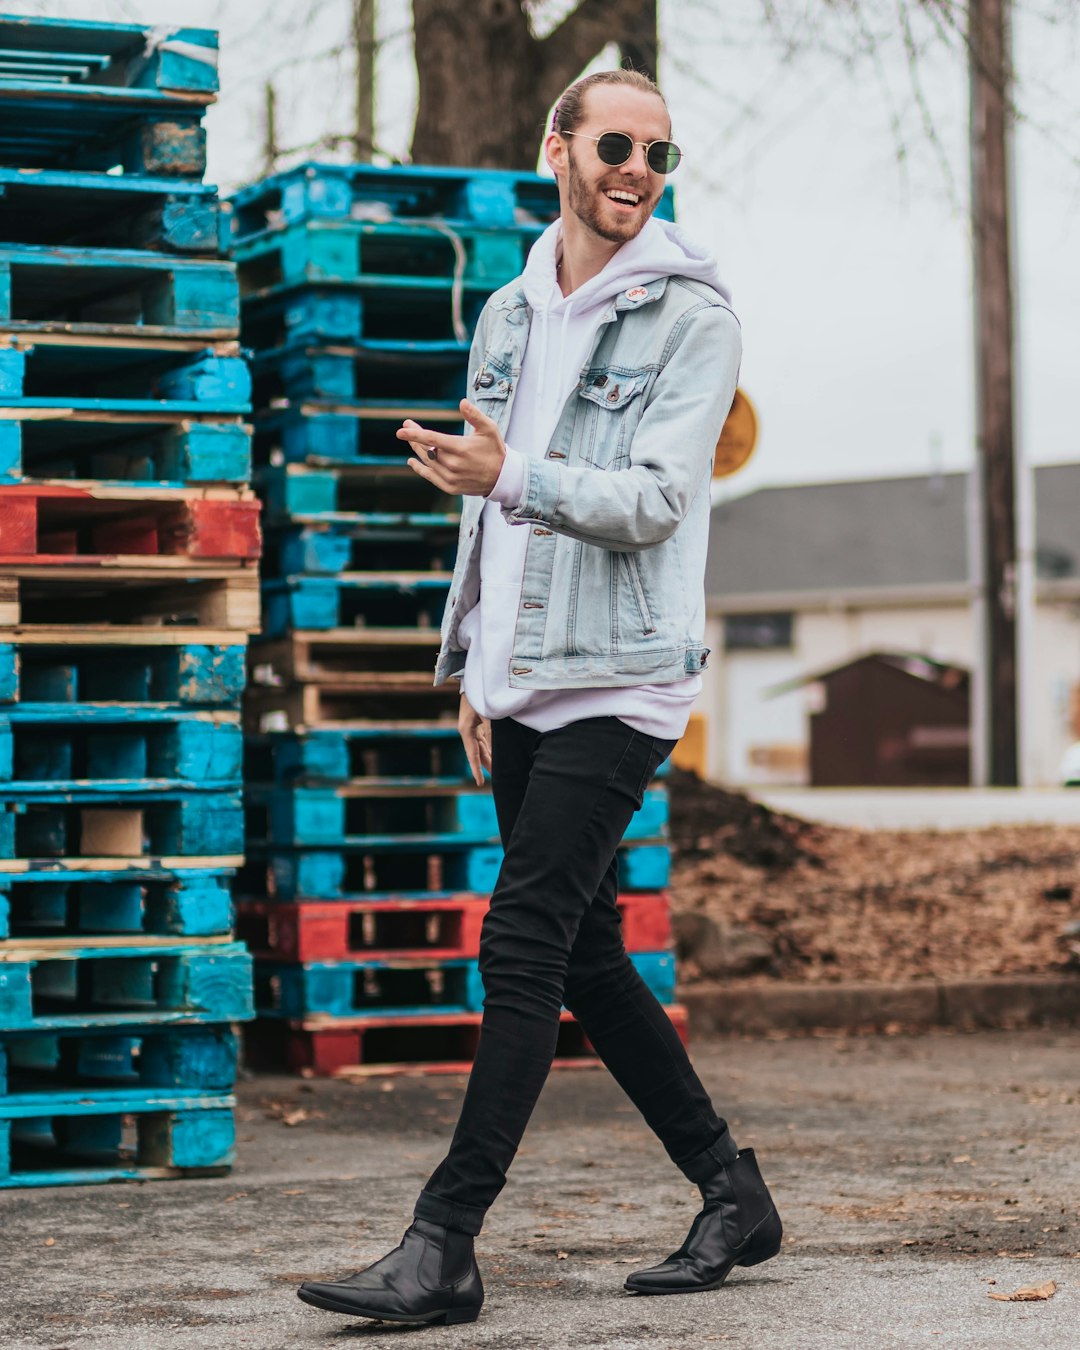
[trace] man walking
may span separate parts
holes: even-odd
[[[401,1244],[373,1266],[341,1282],[303,1284],[300,1298],[331,1311],[388,1320],[455,1323],[475,1321],[484,1297],[472,1243],[505,1178],[553,1060],[561,1006],[565,1004],[683,1174],[700,1187],[705,1203],[682,1246],[661,1264],[628,1277],[625,1288],[642,1295],[718,1289],[734,1265],[756,1265],[779,1251],[782,1226],[751,1149],[739,1151],[699,1080],[671,1023],[625,954],[618,911],[616,850],[651,778],[685,730],[704,664],[704,579],[713,450],[734,395],[741,351],[739,328],[712,259],[652,214],[680,155],[660,91],[641,74],[620,70],[585,77],[562,95],[543,149],[559,183],[561,215],[531,250],[524,275],[491,296],[479,322],[468,366],[471,398],[460,405],[472,434],[444,436],[408,420],[397,434],[411,445],[413,471],[464,500],[457,562],[444,619],[436,682],[461,674],[460,730],[477,784],[488,768],[505,856],[482,932],[479,958],[486,996],[478,1048],[450,1151],[425,1185]]]

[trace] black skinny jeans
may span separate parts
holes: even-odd
[[[636,971],[625,950],[617,906],[617,848],[653,774],[675,744],[638,732],[615,717],[600,717],[541,734],[509,718],[492,721],[492,787],[505,856],[482,930],[479,959],[485,991],[482,1027],[462,1109],[448,1155],[431,1176],[416,1205],[415,1216],[477,1234],[486,1211],[499,1193],[554,1058],[561,1005],[572,1011],[606,1066],[656,1133],[675,1164],[693,1181],[700,1181],[736,1155],[725,1122],[718,1117],[669,1018]]]

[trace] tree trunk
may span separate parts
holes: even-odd
[[[972,213],[976,343],[976,429],[983,503],[983,576],[987,616],[983,647],[987,685],[985,739],[988,782],[996,786],[1013,786],[1018,782],[1017,649],[1017,540],[1015,502],[1015,456],[1012,286],[1010,268],[1010,202],[1008,149],[1011,118],[1011,72],[1008,45],[1008,0],[969,0],[969,44],[971,59]]]
[[[562,90],[578,76],[607,43],[647,31],[642,18],[644,8],[656,9],[653,0],[585,0],[543,40],[533,36],[520,0],[413,0],[414,47],[419,83],[419,101],[411,151],[414,163],[534,170],[545,128],[546,115]]]

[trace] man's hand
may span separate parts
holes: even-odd
[[[463,418],[473,429],[472,435],[451,435],[428,430],[409,418],[396,433],[398,438],[409,442],[415,457],[408,460],[409,467],[449,495],[488,495],[499,477],[505,456],[505,444],[497,425],[469,401],[463,399],[459,405]]]
[[[474,710],[463,692],[460,698],[458,721],[458,728],[466,753],[467,759],[477,786],[483,786],[484,780],[482,769],[491,770],[491,745],[490,722]]]

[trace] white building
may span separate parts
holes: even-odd
[[[815,685],[770,697],[773,687],[875,651],[912,652],[969,668],[975,663],[975,637],[967,576],[966,475],[942,475],[765,488],[714,508],[706,585],[710,655],[700,707],[703,760],[708,775],[733,785],[798,784],[807,782],[808,723]],[[1037,567],[1034,670],[1037,683],[1032,756],[1038,783],[1056,783],[1065,748],[1080,737],[1075,696],[1080,683],[1080,463],[1038,467],[1035,472]]]

